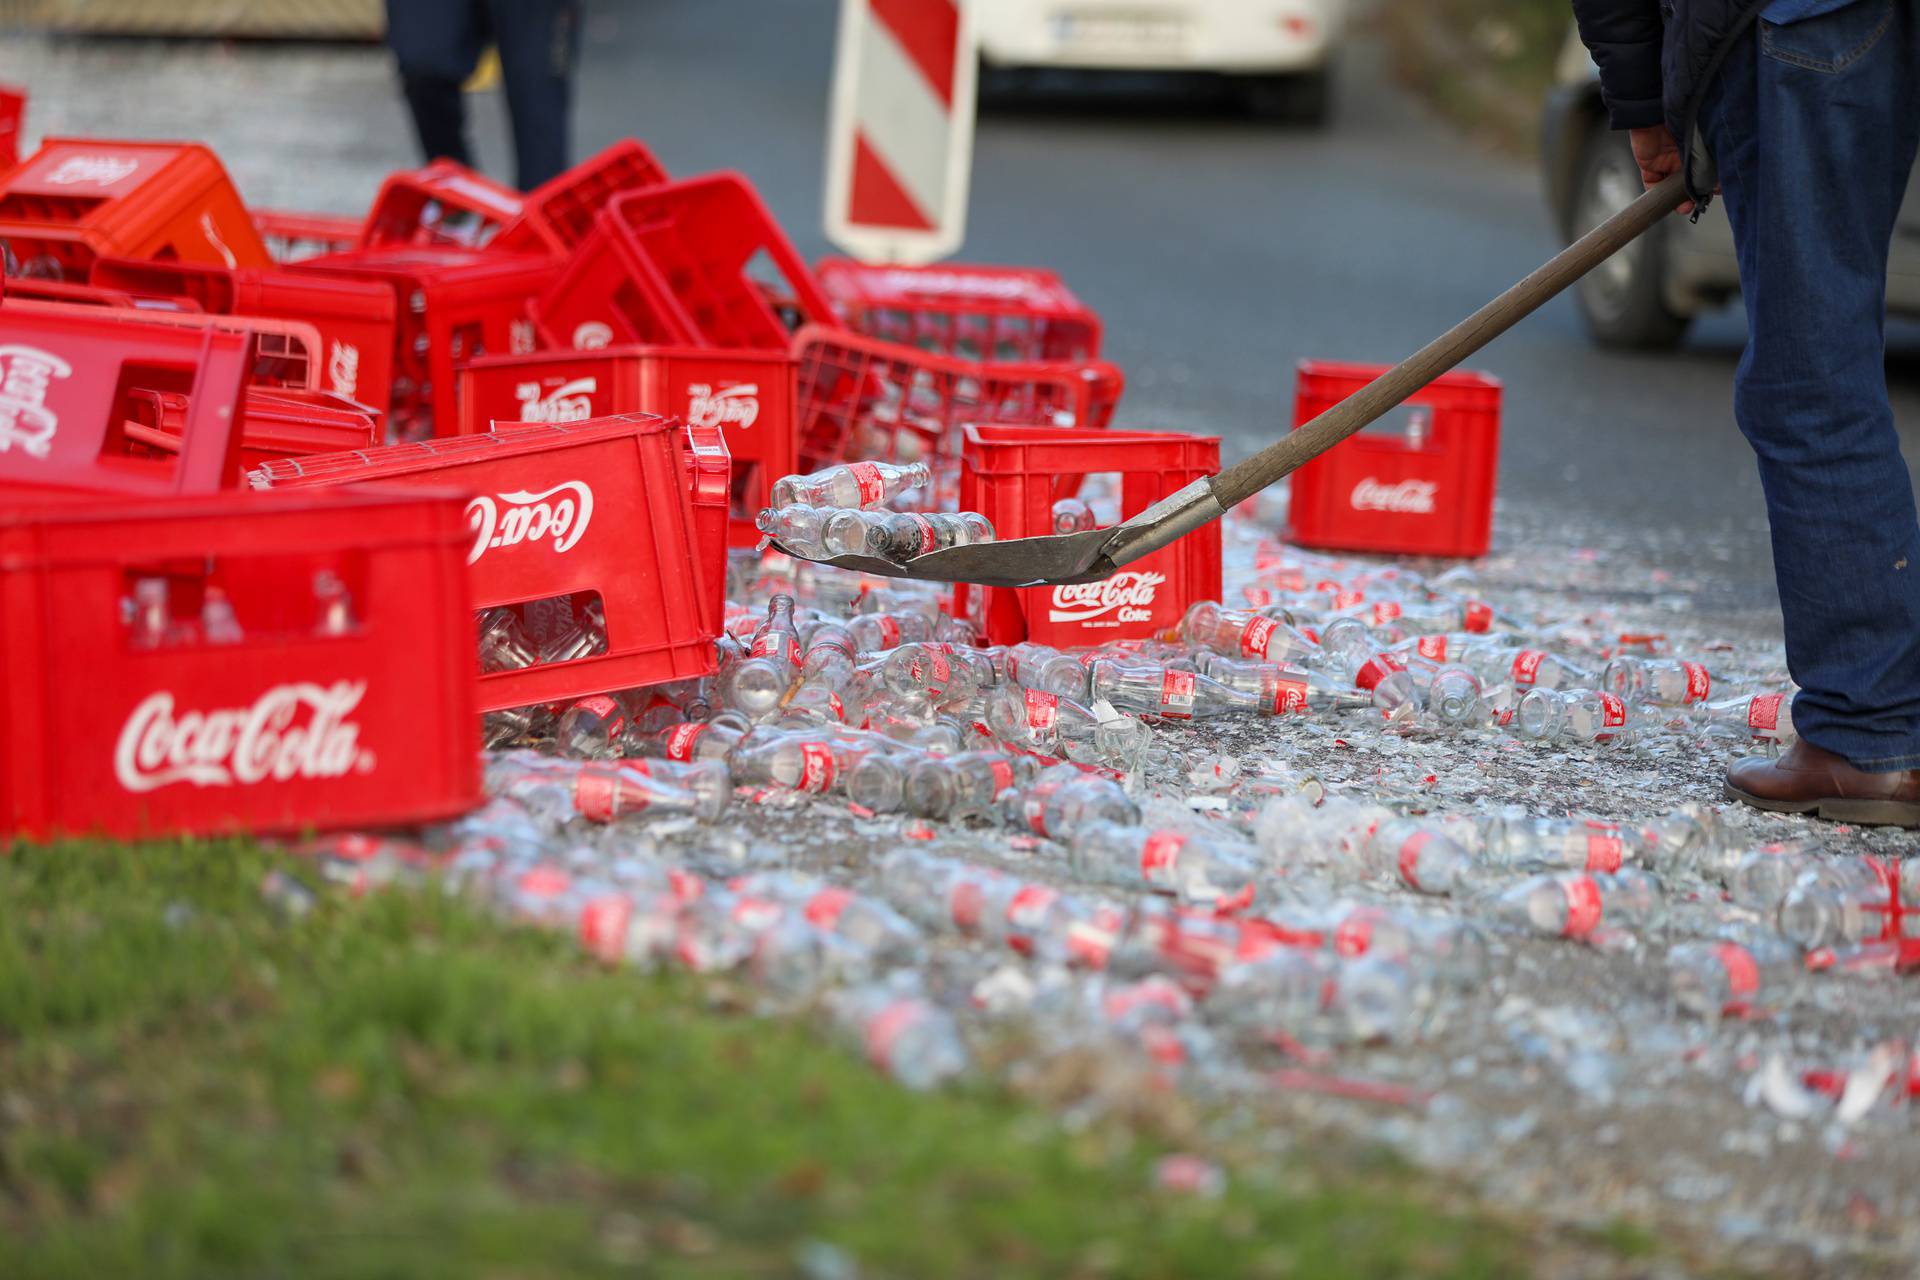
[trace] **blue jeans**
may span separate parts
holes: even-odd
[[[1913,0],[1856,0],[1839,10],[1780,26],[1760,21],[1729,55],[1700,115],[1736,240],[1750,338],[1736,374],[1735,418],[1756,453],[1768,510],[1790,672],[1801,690],[1793,705],[1794,726],[1805,740],[1871,772],[1920,768],[1920,528],[1885,383],[1885,286],[1891,237],[1920,140],[1920,23]]]

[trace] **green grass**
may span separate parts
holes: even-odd
[[[1241,1160],[1223,1200],[1187,1200],[1150,1191],[1154,1126],[1065,1132],[1041,1109],[985,1087],[927,1097],[899,1091],[808,1028],[731,1014],[725,985],[603,971],[578,958],[566,940],[507,929],[433,895],[326,900],[312,916],[288,922],[262,902],[257,886],[273,859],[241,843],[136,848],[76,844],[0,855],[0,1276],[30,1277],[789,1275],[811,1242],[830,1242],[858,1261],[863,1275],[1374,1276],[1519,1273],[1528,1252],[1519,1231],[1446,1201],[1404,1171],[1318,1154],[1311,1165]]]

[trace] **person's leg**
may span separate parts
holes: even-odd
[[[573,71],[579,47],[581,13],[578,0],[488,0],[499,49],[515,144],[517,186],[528,191],[565,170],[569,163],[569,134]]]
[[[1807,742],[1870,772],[1920,768],[1920,526],[1888,399],[1884,370],[1885,283],[1892,232],[1920,137],[1920,35],[1910,0],[1860,0],[1833,13],[1781,27],[1763,23],[1729,58],[1702,115],[1736,240],[1750,338],[1736,376],[1735,417],[1757,456],[1768,509],[1790,670],[1801,691],[1793,705],[1794,726]]]
[[[467,137],[463,85],[476,66],[482,43],[476,0],[387,0],[388,37],[423,156],[429,160],[444,158],[471,165],[472,153]]]

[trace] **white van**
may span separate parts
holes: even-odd
[[[1172,71],[1212,73],[1234,79],[1254,109],[1317,125],[1324,120],[1330,107],[1331,61],[1347,27],[1348,0],[973,0],[982,59],[989,72],[1051,67],[1082,71]]]

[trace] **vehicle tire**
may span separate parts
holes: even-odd
[[[1333,77],[1329,69],[1321,68],[1308,72],[1252,77],[1243,88],[1243,100],[1251,113],[1259,117],[1314,128],[1325,126],[1331,116]]]
[[[1677,347],[1692,317],[1675,313],[1666,298],[1667,247],[1671,226],[1664,224],[1655,227],[1587,274],[1574,286],[1577,304],[1593,340],[1605,348],[1664,350]],[[1601,128],[1590,136],[1579,163],[1572,216],[1573,234],[1581,235],[1638,197],[1644,188],[1625,136]]]

